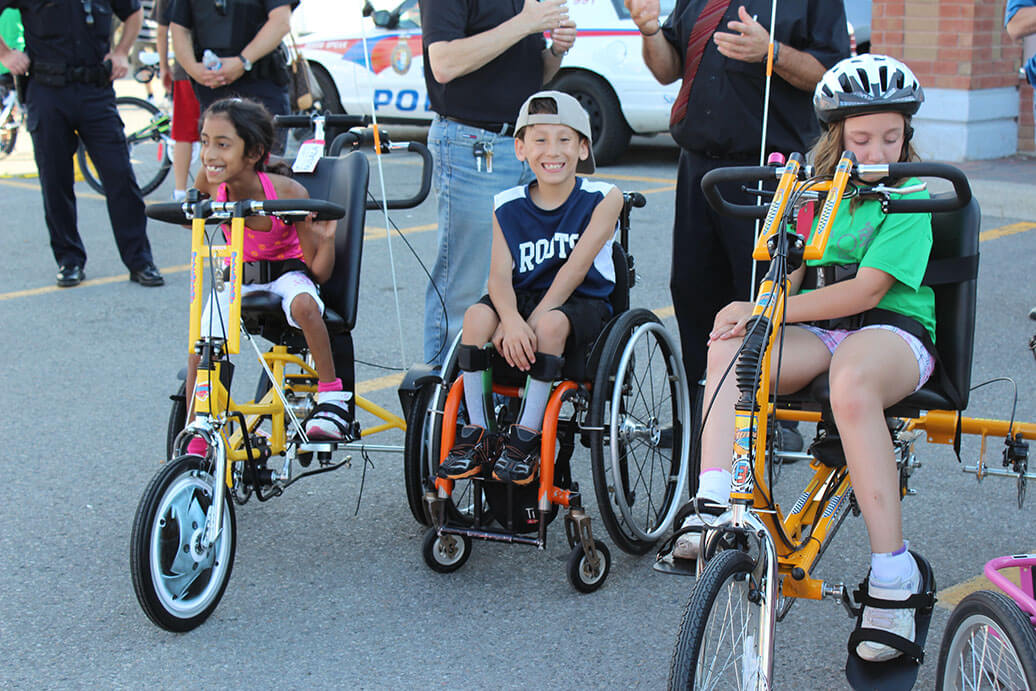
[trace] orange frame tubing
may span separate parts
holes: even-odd
[[[571,381],[564,381],[555,387],[549,399],[545,410],[541,441],[539,496],[539,504],[541,508],[547,508],[552,504],[558,504],[566,507],[570,505],[572,492],[554,486],[555,459],[558,419],[564,396],[570,391],[577,389],[578,385]],[[456,432],[456,421],[463,395],[463,386],[462,377],[458,377],[452,384],[444,406],[439,462],[444,462],[455,440]],[[441,493],[451,494],[455,483],[451,480],[437,477],[434,485]],[[520,394],[520,387],[494,385],[493,392],[514,397]]]

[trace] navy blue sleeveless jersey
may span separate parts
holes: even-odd
[[[614,186],[608,183],[577,177],[573,191],[565,202],[556,209],[546,210],[537,206],[529,196],[530,185],[514,187],[494,196],[495,215],[512,256],[512,283],[515,291],[538,292],[546,291],[587,227],[597,206]],[[583,281],[573,294],[584,297],[606,299],[611,295],[615,280],[611,237],[594,259]]]

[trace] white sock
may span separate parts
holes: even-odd
[[[729,502],[732,480],[732,475],[730,471],[718,468],[707,468],[699,475],[699,485],[696,496],[725,506]]]
[[[538,380],[528,376],[520,417],[518,424],[537,431],[541,430],[545,408],[550,394],[552,383],[551,381]]]
[[[884,586],[915,586],[919,572],[915,561],[908,551],[906,542],[903,547],[895,552],[883,553],[872,553],[870,581]]]
[[[173,196],[173,201],[181,201],[185,199],[186,195],[186,190],[174,189]]]
[[[483,371],[464,371],[462,375],[466,407],[468,412],[469,424],[476,425],[485,428],[487,427],[482,379]]]

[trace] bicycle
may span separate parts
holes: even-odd
[[[203,623],[216,608],[228,584],[234,560],[236,538],[235,505],[245,505],[253,495],[260,503],[280,495],[297,480],[350,465],[350,452],[403,451],[399,448],[368,443],[367,437],[389,429],[405,429],[405,419],[358,395],[354,405],[380,421],[363,429],[355,422],[351,439],[340,442],[310,442],[301,423],[314,408],[318,381],[301,332],[288,326],[276,294],[257,292],[242,297],[244,218],[253,215],[279,216],[289,221],[314,211],[321,218],[339,218],[335,236],[335,264],[331,277],[322,286],[325,315],[337,371],[352,367],[350,330],[355,326],[366,209],[382,207],[380,199],[367,201],[368,163],[362,152],[320,159],[314,172],[295,176],[312,196],[307,200],[212,202],[191,191],[184,202],[152,204],[146,208],[149,218],[191,227],[189,347],[201,355],[193,397],[194,420],[186,425],[187,401],[183,385],[173,399],[168,438],[168,462],[157,471],[138,504],[131,535],[130,568],[138,603],[154,624],[171,631],[187,631]],[[235,369],[230,357],[240,352],[242,333],[253,346],[262,370],[253,399],[241,403],[230,394]],[[202,308],[210,288],[229,291],[229,311],[222,316],[224,337],[200,337]],[[414,197],[384,202],[390,208],[411,208],[424,200],[430,187],[430,156],[421,144],[409,143],[406,148],[423,152],[422,186]],[[187,455],[187,444],[197,436],[208,441],[206,456]],[[222,233],[206,225],[230,221],[230,242],[215,244]],[[264,353],[251,335],[257,334],[274,344]],[[344,349],[348,349],[345,366],[338,365]],[[269,465],[278,455],[284,459],[276,468]]]
[[[129,96],[120,96],[115,98],[115,104],[125,128],[125,135],[131,166],[142,194],[146,195],[155,190],[166,179],[172,164],[171,115],[147,100]],[[100,194],[105,194],[103,185],[81,142],[76,152],[76,158],[79,170],[90,187]]]
[[[959,434],[1005,435],[1012,429],[1007,421],[963,418],[969,392],[974,328],[979,212],[963,172],[949,165],[924,163],[857,165],[851,153],[845,151],[832,179],[813,179],[800,154],[792,154],[784,167],[743,167],[712,170],[702,182],[711,205],[721,213],[766,219],[753,258],[772,262],[761,283],[736,366],[741,400],[735,413],[731,505],[721,517],[707,519],[697,564],[685,574],[698,576],[681,623],[670,670],[669,688],[714,688],[721,683],[743,689],[771,688],[775,627],[797,598],[839,600],[854,618],[860,610],[844,583],[826,583],[811,574],[849,512],[859,513],[830,410],[826,373],[801,393],[777,399],[770,387],[771,361],[781,330],[773,327],[784,311],[788,273],[805,259],[821,258],[834,218],[847,194],[880,199],[886,212],[932,212],[934,242],[928,270],[935,275],[936,320],[942,375],[886,412],[896,455],[901,497],[910,494],[909,477],[920,464],[912,447],[924,431],[930,441],[952,444]],[[793,454],[774,450],[767,431],[777,418],[816,422],[824,435],[811,453]],[[782,457],[809,460],[813,474],[787,513],[773,499],[773,474]],[[952,182],[954,190],[948,198],[896,199],[907,189],[849,184],[868,175],[878,178],[936,177]],[[779,181],[769,203],[732,204],[720,195],[718,183]],[[792,231],[798,199],[823,197],[816,234],[808,244]],[[917,673],[912,663],[900,677],[876,678],[850,680],[870,688],[910,688]],[[1036,424],[1014,424],[1020,443],[1036,438]],[[681,573],[679,566],[664,561],[665,545],[655,568]],[[926,628],[924,609],[918,615],[918,632]]]
[[[0,158],[6,157],[12,153],[16,143],[19,130],[24,119],[24,111],[22,107],[12,80],[12,84],[0,83]]]
[[[1036,554],[998,556],[985,564],[983,573],[1001,592],[983,590],[968,594],[952,611],[944,633],[939,655],[936,687],[942,691],[980,689],[1036,689],[1036,570]],[[1005,450],[1004,465],[1010,467],[1009,471],[977,467],[965,469],[975,473],[980,480],[991,470],[996,470],[998,475],[1017,477],[1019,508],[1024,500],[1026,479],[1036,479],[1036,473],[1028,472],[1027,455],[1019,444]],[[1000,572],[1018,568],[1017,584]],[[1029,341],[1029,348],[1036,358],[1036,335]],[[1036,321],[1036,308],[1028,316]]]

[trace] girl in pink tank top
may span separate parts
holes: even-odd
[[[244,260],[278,262],[298,259],[305,265],[279,264],[283,273],[267,284],[242,286],[242,294],[259,291],[273,292],[281,297],[283,310],[289,323],[303,332],[318,375],[317,407],[304,425],[309,439],[338,441],[351,439],[354,433],[351,408],[352,392],[343,390],[342,382],[336,374],[327,329],[323,319],[323,305],[315,283],[323,283],[330,277],[333,267],[335,222],[307,220],[290,225],[274,217],[251,217],[245,223]],[[307,190],[298,182],[284,175],[266,172],[266,162],[275,137],[272,118],[262,105],[243,99],[225,99],[212,104],[201,117],[201,169],[195,182],[195,187],[219,201],[291,199],[308,198]],[[194,375],[199,356],[191,354],[187,382],[188,400],[193,400]],[[204,452],[204,442],[195,437],[190,453]],[[213,308],[211,297],[205,315]],[[224,233],[229,238],[229,227],[224,225]],[[203,329],[208,320],[203,316]]]

